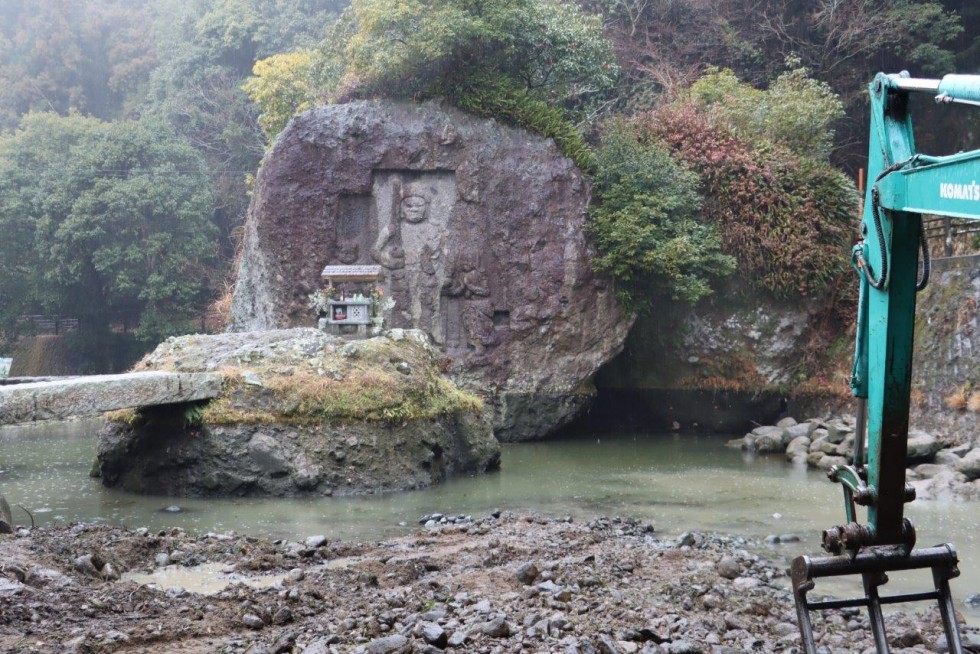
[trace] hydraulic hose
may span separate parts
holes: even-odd
[[[888,167],[878,175],[872,188],[872,214],[881,260],[881,268],[880,275],[876,277],[871,269],[869,262],[862,256],[862,268],[870,285],[877,290],[882,291],[888,287],[890,272],[885,238],[882,223],[880,201],[880,192],[878,186],[878,182],[889,174],[903,168],[916,158],[912,157]],[[917,279],[916,288],[917,293],[927,286],[931,270],[931,263],[925,230],[920,220],[919,235],[919,243],[922,255],[923,268],[921,278]]]

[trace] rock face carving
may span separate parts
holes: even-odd
[[[231,330],[240,331],[314,325],[315,318],[307,307],[307,296],[320,286],[319,273],[326,264],[380,264],[384,269],[383,289],[396,303],[385,316],[385,326],[423,329],[445,354],[445,365],[458,383],[483,394],[494,414],[495,433],[502,441],[541,438],[572,419],[591,399],[594,372],[619,351],[631,324],[615,301],[611,286],[591,273],[591,249],[583,229],[590,190],[586,177],[546,139],[434,104],[356,103],[315,109],[293,119],[263,163],[246,226],[243,255],[232,307]]]
[[[372,258],[389,271],[389,289],[399,316],[395,322],[427,331],[437,344],[445,344],[445,327],[441,305],[441,290],[447,282],[446,244],[449,219],[456,201],[455,176],[451,173],[439,172],[431,173],[385,172],[375,174],[372,192],[372,209],[377,222],[377,236],[370,250]]]

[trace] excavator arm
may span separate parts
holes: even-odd
[[[846,523],[823,531],[823,547],[836,556],[819,559],[800,557],[793,562],[793,584],[805,652],[816,652],[809,616],[809,611],[862,605],[868,609],[878,652],[889,652],[881,611],[884,602],[938,599],[951,652],[962,652],[948,581],[958,575],[956,552],[951,545],[914,551],[915,530],[904,514],[904,505],[916,496],[905,480],[910,403],[916,293],[928,284],[929,262],[921,215],[926,214],[980,220],[980,150],[941,157],[917,154],[909,108],[910,93],[930,93],[939,104],[959,103],[980,106],[980,76],[948,75],[941,80],[914,79],[906,73],[895,75],[878,74],[870,86],[871,113],[867,195],[861,229],[863,238],[852,250],[852,261],[860,279],[857,331],[851,387],[858,403],[853,465],[832,467],[829,477],[843,486]],[[816,577],[862,574],[866,597],[860,599],[812,603],[805,598]],[[931,567],[936,588],[929,593],[879,598],[878,587],[887,581],[886,571]],[[859,522],[855,505],[867,507],[867,523]]]

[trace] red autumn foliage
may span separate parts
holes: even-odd
[[[779,296],[813,296],[821,292],[833,279],[850,271],[848,254],[852,230],[857,224],[857,195],[848,179],[827,164],[801,159],[784,148],[762,139],[754,143],[737,138],[693,104],[673,104],[663,106],[638,117],[636,121],[640,137],[664,143],[678,160],[699,174],[702,184],[704,218],[718,225],[723,242],[723,251],[736,257],[739,273],[755,287]]]

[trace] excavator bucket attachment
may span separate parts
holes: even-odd
[[[952,654],[962,654],[963,650],[948,581],[959,575],[957,554],[952,544],[907,551],[900,547],[878,547],[868,548],[854,556],[847,554],[836,556],[813,558],[806,556],[797,557],[792,564],[792,584],[804,653],[816,654],[817,648],[809,612],[862,606],[868,610],[871,628],[878,653],[887,654],[889,649],[882,610],[882,605],[929,600],[937,601],[942,619],[949,650]],[[865,596],[861,598],[812,602],[808,600],[807,593],[815,588],[815,578],[842,576],[854,574],[862,575]],[[931,568],[935,589],[926,592],[881,597],[878,588],[888,582],[887,572],[922,569]]]

